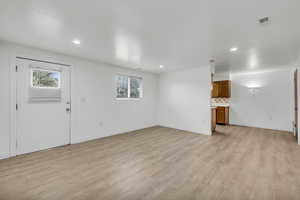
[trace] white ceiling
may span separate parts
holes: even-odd
[[[184,68],[208,65],[210,59],[215,59],[217,70],[255,70],[269,67],[286,66],[296,61],[299,55],[300,45],[300,0],[227,0],[223,1],[217,0],[119,0],[87,0],[83,1],[65,0],[0,0],[0,39],[19,43],[62,53],[134,68],[141,68],[154,72],[167,71]],[[270,24],[262,26],[258,24],[258,19],[266,16],[270,17]],[[71,41],[76,38],[81,40],[81,47],[76,47]],[[240,49],[233,53],[229,52],[229,48],[236,46]],[[164,65],[165,69],[160,69],[158,65]]]

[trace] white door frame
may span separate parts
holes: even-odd
[[[72,125],[73,125],[72,121],[73,117],[72,106],[72,101],[73,97],[72,90],[73,68],[73,65],[69,64],[65,64],[64,62],[49,60],[50,59],[35,56],[23,55],[15,55],[10,58],[10,64],[9,62],[10,70],[10,140],[10,144],[9,157],[12,157],[17,156],[17,111],[16,107],[17,103],[17,75],[16,73],[17,59],[25,59],[34,61],[38,61],[46,63],[50,63],[60,65],[67,67],[69,67],[70,71],[70,84],[69,82],[71,107],[70,119],[69,142],[71,145],[72,137]]]

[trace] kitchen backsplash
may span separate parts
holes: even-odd
[[[221,105],[225,106],[229,106],[230,102],[230,99],[228,98],[212,98],[211,100],[211,104],[214,105],[219,106],[217,105],[223,106]]]

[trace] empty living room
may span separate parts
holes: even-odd
[[[229,0],[225,1],[197,0],[184,1],[180,0],[88,0],[84,1],[64,0],[0,0],[0,200],[300,200],[300,149],[299,126],[300,120],[298,108],[300,101],[300,0],[275,1],[271,0]]]

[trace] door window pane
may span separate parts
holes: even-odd
[[[128,77],[126,76],[117,76],[117,98],[128,98]]]
[[[32,72],[32,81],[31,86],[34,88],[51,88],[56,89],[60,88],[61,78],[61,72],[57,71],[53,71],[37,69],[33,69]]]

